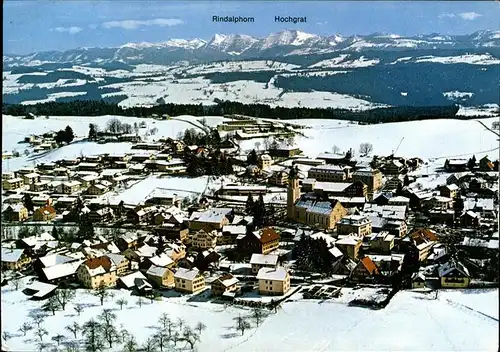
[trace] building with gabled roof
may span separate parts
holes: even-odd
[[[259,270],[263,267],[270,268],[276,268],[278,263],[278,255],[264,254],[255,253],[251,255],[250,263],[252,268],[252,272],[253,274],[257,274]]]
[[[203,250],[212,248],[216,248],[215,247],[217,243],[218,234],[216,230],[208,231],[203,230],[205,229],[200,229],[200,230],[193,234],[191,238],[191,245],[195,248],[197,248]]]
[[[229,292],[234,292],[238,291],[239,287],[238,286],[239,280],[232,275],[228,273],[221,276],[214,280],[211,284],[211,296],[221,296]]]
[[[1,247],[1,261],[3,270],[19,270],[27,266],[31,262],[31,258],[25,254],[24,249],[17,249],[7,248]]]
[[[237,239],[237,247],[242,251],[248,253],[256,253],[267,254],[279,247],[279,242],[280,236],[272,227],[267,227],[256,231],[249,232],[241,238]]]
[[[290,275],[284,267],[278,267],[274,268],[262,267],[258,272],[256,278],[259,283],[259,293],[263,295],[284,295],[290,288]]]
[[[35,210],[34,214],[33,215],[33,221],[49,221],[53,220],[56,216],[56,211],[54,207],[50,205],[46,205],[41,207]]]
[[[194,293],[204,289],[205,287],[205,280],[203,276],[198,269],[192,269],[178,268],[174,274],[175,290],[182,292],[189,293]]]
[[[169,287],[174,285],[174,273],[172,269],[168,267],[164,267],[153,265],[147,270],[146,274],[147,278],[157,287],[161,288],[162,287]]]
[[[361,282],[365,281],[369,278],[373,278],[381,274],[378,268],[371,258],[366,256],[359,261],[354,269],[351,274],[351,278],[356,281],[361,281]]]
[[[467,288],[470,283],[470,275],[468,269],[462,264],[455,260],[451,260],[443,264],[438,267],[438,274],[442,288]]]
[[[116,267],[111,259],[107,256],[103,256],[98,258],[90,258],[84,261],[77,270],[77,277],[79,281],[84,287],[94,289],[103,286],[115,286],[117,279]]]

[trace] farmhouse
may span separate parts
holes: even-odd
[[[90,258],[84,261],[77,270],[77,277],[84,287],[94,289],[102,286],[115,286],[117,279],[117,275],[116,268],[111,259],[106,256],[98,258]]]
[[[158,287],[171,287],[174,283],[174,274],[171,268],[152,265],[147,271],[146,275],[149,280]]]
[[[49,221],[53,220],[56,216],[56,210],[50,205],[45,205],[35,210],[34,214],[33,215],[33,221]]]
[[[221,230],[223,226],[228,225],[229,221],[227,217],[231,212],[232,214],[232,209],[228,208],[212,208],[207,211],[199,212],[197,211],[192,213],[189,219],[189,229],[192,231],[203,229],[207,230],[208,229]]]
[[[26,207],[21,203],[17,203],[19,204],[12,205],[8,205],[4,208],[3,212],[3,216],[5,220],[14,222],[18,222],[26,220],[28,217],[28,211]]]
[[[338,236],[344,236],[354,234],[358,237],[362,238],[372,232],[372,228],[370,219],[368,217],[360,215],[351,215],[342,218],[337,224],[337,232]]]
[[[207,232],[202,229],[201,229],[194,234],[191,239],[191,245],[196,248],[204,250],[207,249],[213,248],[216,246],[217,240],[217,235],[218,235],[216,230],[214,230]]]
[[[440,283],[442,288],[467,288],[470,283],[470,275],[467,269],[460,263],[454,261],[450,261],[438,267],[438,275],[440,279]]]
[[[224,274],[213,281],[211,285],[211,292],[212,296],[221,296],[228,293],[233,293],[239,290],[238,282],[239,284],[239,280],[230,274]]]
[[[175,273],[174,277],[175,283],[175,289],[178,291],[188,293],[194,293],[204,289],[205,287],[205,280],[203,276],[198,269],[192,269],[190,270],[182,268],[178,268]]]
[[[267,254],[279,247],[279,234],[272,228],[268,227],[263,229],[248,233],[240,239],[237,239],[237,247],[242,251],[248,253],[254,253]]]
[[[282,267],[272,268],[262,267],[258,272],[256,277],[259,283],[259,293],[263,295],[284,295],[290,288],[290,276],[286,269]]]
[[[1,261],[3,270],[19,270],[23,269],[31,262],[31,258],[24,253],[26,252],[22,249],[15,249],[1,247]]]
[[[250,262],[252,268],[252,272],[253,274],[257,274],[260,269],[264,267],[269,268],[276,268],[277,266],[278,260],[278,256],[276,255],[267,254],[263,254],[253,253]]]
[[[373,278],[380,274],[379,270],[371,258],[365,255],[358,263],[352,272],[351,277],[353,280],[363,282],[368,280],[368,278]]]
[[[21,188],[24,185],[23,180],[22,178],[14,178],[12,179],[2,180],[2,189],[7,190],[13,190]]]

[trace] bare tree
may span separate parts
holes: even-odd
[[[340,148],[336,145],[333,145],[332,147],[332,151],[334,154],[338,154],[340,152]]]
[[[122,124],[120,120],[116,118],[113,118],[107,121],[106,130],[113,133],[117,133],[121,132],[122,128]]]
[[[289,146],[293,146],[295,143],[295,137],[293,136],[291,136],[287,138],[286,144]]]
[[[168,343],[170,339],[170,338],[166,331],[160,328],[159,328],[153,337],[155,340],[161,352],[165,348]]]
[[[43,341],[43,337],[47,335],[48,335],[47,329],[46,331],[44,328],[39,328],[35,331],[35,335],[41,340],[39,341]]]
[[[66,326],[65,329],[71,332],[76,340],[77,337],[77,334],[80,329],[80,328],[79,324],[75,321],[70,325]]]
[[[93,352],[101,351],[104,346],[102,339],[102,328],[100,324],[93,319],[91,319],[84,324],[82,329],[85,337],[85,347],[86,351]]]
[[[65,340],[65,336],[60,334],[58,334],[52,337],[53,342],[54,340],[57,344],[57,346],[59,346],[61,342]]]
[[[19,331],[23,333],[23,336],[26,336],[26,333],[31,330],[33,329],[32,324],[31,326],[28,322],[24,322],[19,329]]]
[[[198,332],[199,335],[201,335],[202,331],[206,329],[206,325],[201,322],[198,322],[196,326],[195,327],[195,328]]]
[[[250,323],[243,318],[244,317],[239,316],[236,320],[237,322],[236,326],[236,330],[241,331],[242,337],[244,334],[245,330],[249,329],[251,327]]]
[[[127,123],[126,124],[122,124],[121,129],[122,132],[126,134],[131,134],[133,131],[133,126]]]
[[[66,347],[64,351],[67,352],[79,352],[80,350],[79,346],[79,342],[77,341],[66,341],[65,343],[65,347]]]
[[[61,306],[64,311],[66,307],[66,306],[71,300],[75,298],[75,291],[68,289],[58,289],[55,296],[57,300]]]
[[[51,311],[53,315],[55,315],[55,311],[60,310],[58,309],[62,307],[61,306],[55,296],[53,296],[48,299],[48,300],[42,307],[43,310],[47,311]]]
[[[369,154],[373,151],[373,145],[370,143],[361,143],[360,146],[359,150],[360,154],[365,156]]]
[[[258,141],[256,142],[255,143],[255,148],[258,152],[259,151],[261,144],[262,143]]]
[[[80,316],[82,311],[84,310],[83,305],[79,304],[78,304],[76,305],[75,305],[74,309],[77,313],[79,317]]]
[[[109,297],[110,295],[110,294],[105,285],[101,284],[95,291],[94,289],[94,295],[100,299],[101,307],[104,303],[105,299]]]
[[[16,291],[19,289],[21,282],[21,278],[19,277],[15,277],[11,279],[11,283],[12,283]]]
[[[252,315],[255,321],[257,326],[260,326],[260,324],[263,318],[263,313],[261,309],[259,308],[255,308],[253,309],[253,313]]]
[[[116,301],[116,304],[120,306],[120,310],[122,310],[124,305],[126,306],[128,303],[127,299],[121,298]]]
[[[181,340],[184,341],[188,344],[189,344],[191,350],[193,350],[196,343],[199,339],[199,335],[194,332],[190,327],[185,327],[183,331]]]
[[[114,341],[115,343],[119,339],[119,335],[117,330],[114,325],[114,321],[116,320],[116,315],[109,309],[104,309],[102,313],[99,316],[104,337],[108,343],[110,348],[112,348]]]
[[[45,315],[40,313],[35,313],[32,317],[33,322],[36,326],[39,329],[41,325],[45,319]]]
[[[172,323],[170,319],[168,314],[166,313],[162,313],[159,318],[158,321],[158,322],[163,330],[167,330],[168,328],[171,324]]]
[[[141,350],[144,352],[156,352],[157,350],[157,341],[153,338],[149,337],[146,341],[142,346]]]
[[[267,138],[264,138],[263,142],[265,150],[269,150],[271,143],[271,139],[269,137],[265,137]]]
[[[136,352],[137,350],[137,343],[134,337],[135,336],[129,336],[128,340],[125,342],[123,351],[126,352]]]
[[[177,325],[180,331],[183,331],[184,323],[185,325],[185,320],[184,320],[180,317],[178,318],[177,319]]]
[[[141,297],[139,297],[136,302],[136,303],[139,307],[143,307],[141,306],[145,303],[143,298]]]

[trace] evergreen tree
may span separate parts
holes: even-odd
[[[90,125],[89,123],[89,129],[88,138],[90,141],[94,141],[97,140],[97,128],[96,124],[91,123]]]
[[[403,182],[403,185],[406,187],[410,185],[410,181],[408,175],[405,175]]]
[[[27,194],[26,193],[23,197],[23,203],[26,208],[29,212],[33,212],[34,210],[34,204],[32,200],[31,195]]]
[[[95,234],[94,227],[92,222],[86,219],[84,219],[84,220],[80,222],[80,224],[78,232],[78,238],[81,240],[90,240],[94,238]]]
[[[250,165],[257,165],[257,161],[258,161],[257,155],[255,149],[252,149],[252,150],[247,157],[247,163]]]
[[[459,195],[457,195],[454,199],[453,207],[456,215],[457,217],[461,215],[463,210],[464,210],[464,202],[461,196]]]
[[[468,160],[467,166],[470,171],[472,171],[474,168],[476,161],[475,163],[475,158],[473,157]]]
[[[346,160],[350,160],[353,156],[352,154],[352,150],[350,148],[346,153],[345,158]]]
[[[266,210],[265,205],[262,194],[260,194],[258,200],[254,203],[253,212],[253,222],[254,226],[259,227],[261,227],[264,223],[265,218],[266,214]]]
[[[59,232],[56,226],[53,226],[52,233],[52,237],[53,237],[57,240],[59,240]]]
[[[65,127],[64,134],[64,141],[69,144],[70,143],[74,140],[74,133],[71,127],[69,125]]]
[[[246,210],[247,214],[252,215],[253,215],[254,205],[253,195],[249,194],[246,202]]]
[[[397,197],[398,196],[399,196],[403,194],[403,185],[400,183],[399,182],[395,193]]]

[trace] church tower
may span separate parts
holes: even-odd
[[[295,221],[295,202],[299,199],[300,195],[300,191],[298,175],[298,168],[293,166],[290,170],[288,178],[287,201],[287,218]]]

